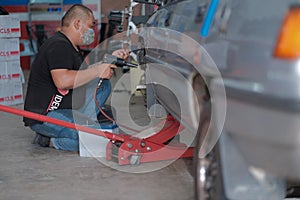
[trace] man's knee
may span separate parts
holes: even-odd
[[[102,90],[107,92],[110,93],[112,89],[111,90],[111,85],[110,80],[104,80],[102,83],[101,88],[102,86]]]

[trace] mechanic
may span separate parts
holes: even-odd
[[[66,12],[61,21],[61,31],[56,32],[53,36],[46,40],[40,48],[31,66],[27,90],[24,107],[25,110],[69,122],[74,123],[92,123],[96,121],[99,111],[96,107],[91,94],[87,90],[90,83],[94,90],[96,87],[98,78],[104,79],[96,95],[96,98],[100,106],[103,106],[110,94],[111,90],[110,79],[116,66],[112,64],[98,63],[88,66],[85,62],[79,46],[88,45],[94,41],[94,30],[95,20],[92,11],[84,5],[79,4],[75,4]],[[29,126],[36,134],[34,141],[41,146],[46,147],[53,147],[57,149],[69,151],[79,151],[79,140],[78,131],[48,123],[38,121],[24,117],[23,119],[25,126]],[[124,49],[120,49],[113,52],[112,55],[125,59],[129,56],[129,51]],[[97,123],[99,129],[101,124]]]

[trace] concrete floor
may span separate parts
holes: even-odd
[[[118,170],[105,164],[94,158],[79,157],[78,153],[60,151],[49,148],[43,148],[31,143],[34,136],[34,134],[30,129],[23,126],[22,117],[6,113],[0,112],[0,125],[1,129],[0,136],[0,199],[11,200],[48,200],[52,199],[59,200],[71,199],[80,200],[92,200],[96,199],[111,200],[135,200],[139,199],[148,200],[190,200],[194,199],[193,185],[193,179],[190,174],[192,163],[191,159],[180,159],[161,169],[146,173],[127,173],[125,168],[135,171],[135,166],[127,166]],[[142,114],[144,101],[137,101],[133,104],[137,106],[132,110]],[[151,168],[159,163],[152,163],[148,164],[142,164],[136,169]],[[12,106],[22,109],[23,105]],[[138,116],[141,121],[143,119]]]

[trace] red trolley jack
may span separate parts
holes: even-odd
[[[182,143],[175,143],[169,141],[176,136],[182,128],[181,129],[180,123],[171,116],[168,116],[165,122],[164,128],[157,133],[147,138],[141,139],[130,135],[120,134],[114,134],[110,132],[102,131],[85,126],[71,123],[42,115],[11,107],[2,105],[0,105],[0,111],[2,111],[26,117],[40,121],[46,122],[73,129],[108,138],[111,141],[107,144],[106,151],[106,159],[109,160],[116,161],[120,165],[126,165],[131,164],[131,165],[149,162],[168,160],[191,157],[193,156],[193,147],[188,147]]]
[[[115,140],[111,140],[107,145],[106,152],[106,159],[116,161],[120,165],[136,165],[141,163],[159,161],[176,159],[181,158],[193,157],[193,147],[187,147],[185,144],[171,141],[179,132],[182,129],[180,123],[171,116],[168,116],[166,120],[164,128],[158,132],[151,136],[143,139],[137,138],[130,135],[118,135],[125,139],[123,142]]]

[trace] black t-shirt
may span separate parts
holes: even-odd
[[[84,86],[66,91],[58,91],[52,79],[50,71],[54,69],[61,69],[78,70],[83,68],[81,66],[84,60],[84,59],[81,53],[75,49],[67,37],[62,32],[56,32],[53,36],[44,42],[34,60],[31,66],[24,108],[25,110],[36,113],[45,115],[52,110],[58,109],[78,109],[84,104],[85,98],[85,88]],[[37,123],[41,123],[41,122],[24,117],[25,126],[30,126]]]

